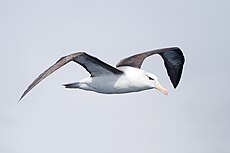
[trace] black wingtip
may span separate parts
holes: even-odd
[[[178,47],[172,47],[174,48],[169,48],[164,52],[160,53],[160,54],[164,60],[164,62],[167,72],[172,84],[173,84],[174,90],[177,87],[180,81],[182,75],[183,67],[185,60],[185,58],[180,48]]]
[[[19,97],[21,98],[16,102],[19,103],[23,97]]]
[[[178,81],[178,83],[174,83],[172,82],[174,89],[176,89],[179,83]]]
[[[18,103],[22,100],[25,95],[25,93],[23,93],[21,97],[19,99],[17,103]]]

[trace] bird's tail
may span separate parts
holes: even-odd
[[[75,82],[77,83],[64,84],[62,85],[66,87],[64,88],[79,88],[79,87],[81,83],[79,82]]]

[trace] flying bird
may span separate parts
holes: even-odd
[[[73,61],[79,64],[85,68],[90,74],[90,76],[81,80],[77,82],[63,85],[67,88],[76,88],[106,94],[119,94],[132,92],[136,92],[144,90],[153,89],[157,89],[167,96],[168,92],[159,82],[157,76],[153,74],[140,69],[143,62],[146,58],[152,55],[159,54],[162,58],[169,77],[174,88],[176,88],[180,80],[182,72],[185,59],[183,54],[181,50],[177,47],[172,47],[170,48],[165,48],[148,51],[131,56],[127,58],[123,59],[114,67],[100,60],[99,59],[84,52],[77,52],[60,58],[56,63],[51,66],[37,77],[28,87],[24,92],[20,98],[19,101],[32,89],[39,83],[44,79],[57,70],[69,62]]]

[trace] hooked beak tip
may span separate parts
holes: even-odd
[[[166,90],[163,92],[162,92],[166,97],[168,95],[168,91]]]
[[[155,88],[161,92],[165,95],[167,96],[168,94],[168,90],[162,86],[161,85],[158,81],[157,83],[156,81]]]

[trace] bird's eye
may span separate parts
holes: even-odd
[[[154,79],[148,76],[149,80],[154,80]]]

